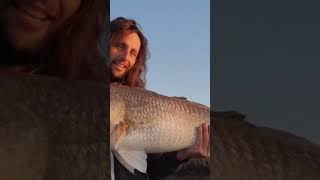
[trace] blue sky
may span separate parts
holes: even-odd
[[[175,1],[164,0],[158,1],[142,0],[136,1],[110,0],[111,7],[110,20],[120,16],[135,19],[142,27],[142,29],[149,41],[151,54],[148,64],[147,79],[147,89],[152,90],[164,95],[173,96],[182,96],[186,97],[190,100],[210,106],[210,0],[203,0],[197,1],[193,0]]]

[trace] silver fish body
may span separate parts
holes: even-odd
[[[158,153],[174,151],[189,147],[195,142],[196,128],[197,127],[204,123],[210,123],[210,111],[208,107],[200,104],[188,101],[184,98],[163,96],[154,92],[145,90],[141,88],[133,88],[117,85],[110,85],[110,108],[111,140],[110,144],[113,151],[116,151],[120,149],[127,151],[144,151],[147,153]],[[119,130],[119,126],[126,127]]]
[[[108,100],[106,89],[108,87],[101,83],[96,83],[85,81],[70,81],[54,78],[34,76],[9,76],[4,74],[0,74],[0,81],[1,85],[0,92],[0,180],[24,180],[28,179],[37,180],[106,180],[109,176],[109,144],[108,129],[109,123],[108,118],[108,112],[106,108]]]
[[[203,105],[191,102],[181,98],[163,96],[156,93],[138,88],[130,88],[123,86],[119,86],[111,85],[111,90],[110,113],[112,113],[122,111],[116,108],[123,108],[124,112],[119,119],[129,126],[126,138],[122,143],[124,145],[128,148],[144,147],[147,153],[158,153],[178,150],[192,145],[195,138],[195,128],[204,123],[209,123],[210,119],[209,108]]]

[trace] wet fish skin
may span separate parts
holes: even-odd
[[[109,102],[100,97],[106,97],[106,86],[84,82],[71,82],[54,79],[30,77],[23,78],[17,77],[0,76],[0,160],[0,179],[12,180],[29,179],[51,180],[55,179],[78,180],[97,179],[108,179],[109,158],[108,129],[103,127],[110,125],[105,110],[100,106],[107,107]],[[216,113],[211,124],[212,131],[211,144],[210,179],[219,180],[254,180],[258,179],[265,180],[296,180],[300,179],[309,180],[320,179],[320,153],[319,146],[306,140],[284,132],[267,128],[257,127],[245,121],[241,115],[232,113],[227,115]],[[197,163],[202,168],[206,168],[207,162],[195,163],[191,161],[181,165],[186,167],[178,170],[178,175],[172,175],[170,179],[208,179],[208,175],[198,175],[196,171],[189,175],[184,174],[185,170]],[[71,121],[67,121],[70,117]]]
[[[178,150],[190,146],[194,143],[195,135],[195,128],[204,123],[210,123],[210,112],[208,107],[179,98],[163,96],[153,92],[138,88],[130,88],[125,86],[111,85],[111,92],[110,112],[112,117],[114,112],[119,112],[119,108],[123,108],[122,116],[120,121],[124,122],[129,127],[126,139],[123,143],[129,148],[134,148],[137,144],[144,147],[148,153],[158,153]],[[113,121],[111,117],[111,122]]]
[[[108,110],[102,107],[108,107],[108,90],[106,85],[84,81],[69,81],[46,77],[26,76],[28,77],[11,76],[0,74],[0,144],[0,179],[11,180],[24,180],[28,179],[37,180],[106,180],[110,175],[109,153],[108,120]]]
[[[211,160],[209,162],[204,159],[192,159],[182,164],[177,168],[176,173],[165,178],[165,180],[236,180],[302,180],[313,180],[320,179],[320,145],[311,142],[306,139],[296,136],[284,131],[263,127],[256,126],[246,121],[245,116],[237,112],[231,111],[229,112],[218,112],[212,113],[211,133]]]
[[[119,126],[113,131],[111,132],[111,149],[114,151],[122,150],[120,151],[138,151],[146,153],[160,153],[174,151],[186,148],[194,144],[197,127],[204,123],[210,124],[210,111],[208,107],[200,104],[188,101],[183,98],[165,96],[140,88],[134,88],[118,85],[111,85],[110,88],[110,124],[116,126],[117,123],[123,124],[128,128],[123,132],[119,132]],[[119,134],[124,133],[123,137]],[[125,158],[122,159],[126,162]]]
[[[267,180],[314,180],[320,178],[320,145],[311,142],[303,138],[291,134],[284,131],[263,127],[258,127],[246,121],[245,116],[239,113],[230,111],[232,112],[216,112],[213,119],[211,150],[213,154],[210,163],[210,170],[211,174],[210,179],[215,180]]]

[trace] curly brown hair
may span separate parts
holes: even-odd
[[[118,81],[120,84],[129,86],[138,87],[144,88],[146,84],[146,75],[147,67],[146,62],[150,55],[148,45],[148,41],[142,32],[141,27],[135,20],[131,19],[127,19],[123,17],[118,17],[110,22],[110,42],[111,42],[116,38],[120,36],[123,36],[132,33],[136,33],[139,37],[141,42],[141,46],[139,52],[137,56],[136,62],[134,65],[126,74],[120,81],[115,78],[114,78],[111,73],[111,82],[114,81]]]
[[[93,57],[98,58],[93,54],[99,51],[97,51],[98,46],[102,46],[101,44],[103,39],[102,37],[105,32],[104,32],[107,28],[105,27],[106,23],[109,19],[109,0],[82,0],[81,6],[75,14],[67,21],[58,34],[58,38],[63,41],[57,41],[56,48],[57,53],[55,53],[60,62],[53,61],[58,66],[56,72],[60,73],[63,76],[70,79],[87,79],[96,78],[98,77],[93,77],[95,73],[94,70],[89,69],[88,66]],[[102,58],[100,63],[105,62]]]

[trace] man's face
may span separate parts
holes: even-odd
[[[112,75],[117,78],[122,78],[131,67],[136,63],[136,59],[140,49],[141,44],[139,36],[135,33],[131,33],[126,35],[122,36],[121,35],[114,38],[110,44],[110,49],[111,69]]]
[[[0,22],[4,32],[8,39],[8,40],[12,47],[25,52],[36,52],[42,48],[48,40],[49,36],[53,34],[66,20],[73,15],[80,6],[82,0],[12,0],[12,3],[5,9],[1,10],[0,15]]]

